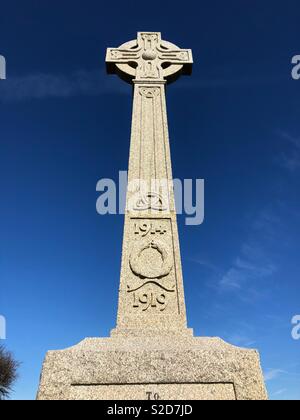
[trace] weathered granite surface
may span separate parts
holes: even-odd
[[[189,74],[193,62],[191,50],[180,48],[169,42],[162,40],[160,32],[139,32],[137,38],[122,45],[118,48],[108,48],[106,60],[108,71],[115,73],[133,84],[133,109],[128,180],[127,205],[125,219],[117,324],[110,337],[87,339],[76,346],[66,350],[49,352],[44,363],[38,395],[38,399],[89,399],[145,399],[150,398],[171,399],[238,399],[251,400],[267,398],[258,353],[254,350],[241,349],[230,345],[217,338],[194,338],[192,330],[187,328],[186,311],[174,196],[165,94],[165,85],[182,74]]]
[[[43,367],[38,399],[43,400],[104,400],[108,399],[119,400],[153,399],[154,395],[162,400],[224,399],[235,400],[257,400],[266,399],[267,395],[260,366],[258,351],[238,348],[228,344],[218,338],[154,337],[145,338],[90,338],[69,349],[61,351],[52,351],[47,354]]]
[[[138,32],[136,40],[130,41],[117,48],[107,48],[106,62],[110,73],[117,73],[133,84],[133,104],[128,177],[127,204],[125,216],[117,323],[115,333],[126,335],[131,331],[142,330],[145,336],[150,329],[174,330],[186,330],[187,325],[182,272],[173,185],[165,91],[165,86],[171,77],[189,73],[193,62],[191,49],[183,49],[162,39],[160,32]]]

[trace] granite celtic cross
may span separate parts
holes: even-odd
[[[139,32],[136,40],[130,41],[117,48],[108,48],[106,58],[107,69],[109,73],[116,73],[122,78],[134,85],[132,126],[128,180],[137,188],[128,188],[125,221],[119,301],[118,322],[113,334],[121,335],[182,334],[192,334],[187,328],[181,263],[174,198],[165,96],[165,84],[175,79],[182,74],[190,74],[193,60],[191,50],[181,49],[172,43],[162,40],[160,32]],[[167,186],[166,190],[162,190],[163,181]]]
[[[88,338],[68,349],[48,352],[43,365],[38,395],[39,400],[184,400],[254,400],[267,398],[258,351],[233,346],[216,337],[194,337],[192,329],[187,328],[186,312],[173,186],[165,95],[165,85],[182,74],[190,74],[193,55],[188,51],[162,40],[159,32],[139,32],[137,39],[107,50],[106,60],[109,73],[116,73],[134,86],[132,123],[124,234],[117,324],[110,337]]]

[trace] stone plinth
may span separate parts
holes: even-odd
[[[147,400],[155,397],[161,400],[259,400],[268,399],[260,366],[258,351],[239,348],[228,344],[218,338],[196,338],[184,336],[139,338],[118,336],[114,338],[90,338],[69,349],[48,352],[44,363],[38,396],[38,400]]]

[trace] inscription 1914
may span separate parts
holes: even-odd
[[[140,223],[135,223],[134,226],[134,231],[135,235],[141,235],[142,237],[146,236],[150,233],[151,235],[155,235],[157,233],[161,234],[159,235],[164,235],[167,231],[165,228],[160,225],[156,226],[153,223],[149,222],[142,222]]]

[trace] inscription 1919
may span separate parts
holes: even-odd
[[[166,296],[164,293],[160,294],[157,294],[152,292],[150,293],[144,293],[140,295],[136,294],[138,293],[133,293],[134,300],[133,307],[138,309],[141,305],[143,307],[142,311],[147,311],[150,307],[153,308],[159,307],[160,311],[164,311],[166,308],[167,303],[166,300]]]

